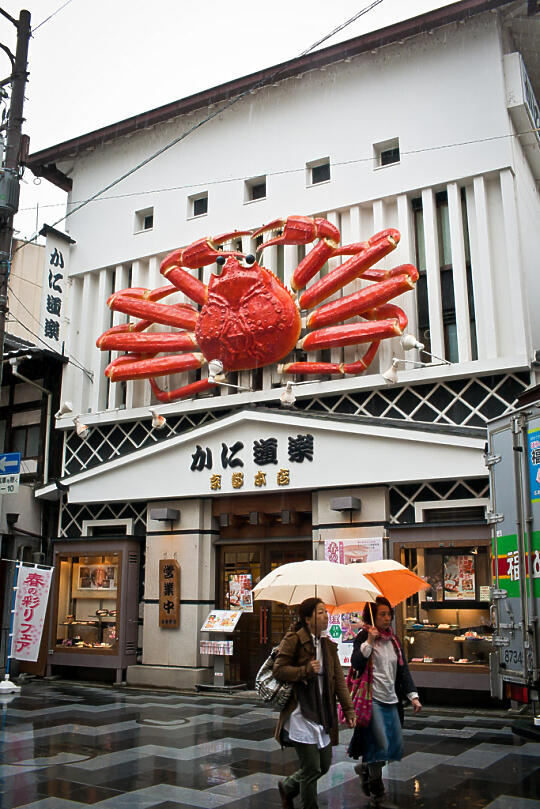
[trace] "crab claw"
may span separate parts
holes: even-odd
[[[269,246],[277,244],[298,245],[304,245],[313,241],[317,238],[329,239],[338,243],[340,237],[339,230],[326,219],[300,216],[290,216],[285,219],[277,219],[260,228],[252,233],[253,237],[272,230],[282,229],[282,234],[260,245],[256,250],[260,251]]]

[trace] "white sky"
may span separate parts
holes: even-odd
[[[267,3],[250,0],[118,0],[74,0],[36,31],[29,44],[29,80],[26,92],[24,132],[30,136],[32,152],[221,83],[295,57],[326,34],[369,4],[370,0],[277,0]],[[26,171],[21,188],[20,209],[15,221],[19,237],[30,238],[37,229],[36,207],[39,203],[39,224],[53,224],[62,214],[65,195],[45,180],[36,186],[32,172]],[[451,3],[441,0],[384,0],[379,5],[321,46],[326,46]],[[62,6],[65,0],[0,0],[0,6],[17,19],[21,8],[30,10],[33,29]],[[17,34],[13,25],[0,16],[0,41],[15,52]],[[10,68],[7,56],[0,50],[1,78],[7,76]]]

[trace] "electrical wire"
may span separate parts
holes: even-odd
[[[253,175],[231,177],[223,179],[194,182],[182,185],[151,189],[104,196],[93,200],[97,202],[175,191],[225,184],[250,180]],[[534,128],[522,132],[499,135],[415,149],[400,151],[400,158],[421,153],[436,151],[490,142],[503,139],[520,137],[524,135],[540,132],[540,128]],[[372,155],[368,157],[362,157],[341,161],[330,161],[330,167],[337,167],[366,162],[372,162],[376,159]],[[278,170],[272,172],[260,173],[260,176],[270,177],[305,172],[305,165],[297,168]],[[49,204],[40,204],[40,209],[65,206],[65,203],[51,203]],[[25,242],[18,247],[17,251],[27,244],[32,244],[33,240],[20,240]],[[35,206],[19,209],[19,213],[34,210]],[[92,201],[91,197],[87,200],[75,201],[69,204],[79,205],[79,203]]]
[[[145,166],[183,140],[199,128],[237,103],[246,96],[254,92],[265,84],[274,80],[285,71],[285,67],[281,66],[268,76],[262,78],[257,82],[210,113],[199,122],[190,127],[167,144],[156,151],[100,190],[84,201],[78,204],[64,216],[57,220],[51,227],[54,227],[64,221],[70,216]],[[356,14],[340,26],[338,30],[342,30],[384,0],[377,0]],[[318,45],[325,41],[334,34],[333,30],[301,54],[303,56],[307,54]],[[36,233],[29,241],[34,241],[40,233]]]
[[[67,0],[66,2],[35,27],[32,30],[32,35],[41,27],[47,22],[57,15],[61,11],[73,1],[71,0]]]

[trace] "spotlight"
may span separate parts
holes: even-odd
[[[66,401],[62,403],[62,404],[59,410],[55,414],[55,418],[58,419],[67,414],[73,412],[73,407],[71,401]]]
[[[81,422],[79,415],[73,419],[77,435],[77,436],[83,440],[87,439],[90,432],[89,426]]]
[[[293,386],[291,382],[287,382],[285,387],[283,391],[280,396],[280,400],[281,404],[285,407],[291,407],[295,403],[296,399],[293,389]]]
[[[418,341],[416,337],[412,334],[406,334],[401,337],[400,342],[404,350],[407,351],[414,349],[422,350],[425,348],[424,344]]]
[[[165,417],[159,413],[158,413],[156,409],[149,409],[152,416],[152,428],[157,429],[161,429],[165,427],[167,422]]]
[[[217,376],[223,373],[224,365],[219,359],[209,360],[208,367],[208,372],[209,370],[208,379],[210,382],[214,382]]]
[[[397,383],[398,379],[397,371],[398,363],[397,359],[393,359],[390,367],[384,372],[382,374],[383,379],[389,384],[393,384]]]

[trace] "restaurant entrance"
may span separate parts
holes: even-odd
[[[231,575],[249,575],[253,586],[272,570],[284,564],[312,558],[311,493],[288,493],[283,495],[254,496],[216,499],[213,505],[213,512],[220,522],[220,538],[217,550],[217,585],[216,600],[218,609],[230,609],[229,596]],[[273,647],[278,644],[290,625],[297,609],[273,602],[254,601],[252,613],[244,612],[233,634],[234,654],[227,659],[228,669],[226,675],[228,682],[245,682],[252,688],[258,669]]]

